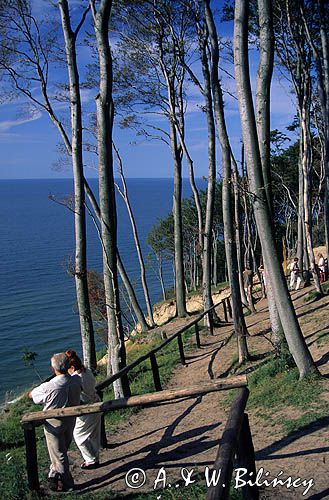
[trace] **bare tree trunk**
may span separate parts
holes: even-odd
[[[300,329],[283,274],[282,268],[276,251],[271,218],[264,189],[264,184],[253,103],[250,82],[248,55],[248,0],[236,0],[235,7],[234,36],[234,51],[235,75],[244,143],[246,151],[247,163],[250,184],[250,188],[253,194],[253,206],[264,258],[264,264],[267,268],[275,299],[276,304],[290,351],[298,368],[301,378],[317,370]]]
[[[238,354],[240,364],[247,360],[249,356],[246,338],[248,333],[243,313],[239,283],[238,268],[235,239],[233,227],[232,192],[231,151],[225,122],[223,97],[218,75],[219,52],[217,32],[210,6],[210,0],[205,0],[205,16],[211,44],[211,70],[210,74],[217,128],[219,136],[222,152],[222,166],[223,170],[222,195],[224,231],[225,251],[231,295],[234,327],[237,338]]]
[[[270,154],[270,88],[273,71],[274,51],[274,38],[271,13],[271,0],[258,0],[259,23],[260,29],[260,57],[257,75],[256,104],[256,122],[261,161],[263,177],[267,201],[269,210],[273,218],[273,203],[271,173],[270,168],[271,163]],[[267,296],[271,327],[274,338],[275,345],[280,349],[279,345],[283,337],[283,330],[277,308],[275,302],[271,282],[268,278],[268,274],[266,269]],[[274,225],[272,229],[274,233]]]
[[[171,120],[170,127],[170,134],[171,146],[174,162],[174,185],[173,206],[174,228],[175,265],[175,282],[176,304],[176,312],[179,318],[187,315],[186,306],[186,299],[185,286],[184,269],[183,246],[182,215],[182,207],[181,203],[182,195],[182,157],[178,147],[175,127],[173,122]]]
[[[120,256],[119,251],[117,251],[117,262],[118,270],[120,274],[122,281],[125,287],[134,312],[143,332],[149,331],[149,326],[146,322],[144,314],[137,300],[134,290],[127,274]],[[86,179],[84,179],[84,188],[94,212],[99,222],[101,222],[101,216],[99,206],[95,197]]]
[[[240,209],[239,179],[237,165],[235,160],[232,155],[232,163],[233,167],[232,171],[233,173],[232,180],[233,178],[234,200],[234,214],[235,236],[235,240],[237,255],[237,259],[239,282],[241,300],[243,305],[247,306],[247,300],[244,289],[243,280],[242,258],[241,239]]]
[[[212,278],[211,273],[212,233],[214,213],[214,203],[216,176],[216,164],[215,141],[216,141],[211,90],[211,83],[207,57],[207,51],[205,33],[200,34],[200,41],[201,63],[204,82],[204,92],[205,106],[208,134],[208,175],[207,196],[204,231],[203,255],[202,259],[203,271],[202,281],[203,293],[204,310],[210,309],[213,305],[211,288]]]
[[[150,298],[149,293],[146,277],[146,273],[144,261],[141,247],[139,239],[138,232],[132,208],[130,203],[126,181],[123,170],[122,160],[118,151],[114,144],[113,145],[114,149],[116,153],[118,160],[119,168],[119,172],[123,187],[123,191],[121,191],[120,187],[117,185],[118,190],[124,201],[126,205],[128,213],[132,228],[134,240],[139,262],[140,268],[141,283],[143,288],[144,296],[150,323],[151,327],[155,326],[153,315],[153,311]]]
[[[120,306],[117,273],[117,219],[115,197],[113,169],[112,140],[114,109],[112,94],[112,84],[113,80],[112,69],[112,59],[109,41],[109,23],[112,5],[112,0],[102,0],[96,13],[95,5],[92,1],[92,7],[94,20],[100,71],[100,85],[99,94],[96,99],[97,113],[98,141],[99,176],[99,188],[102,238],[104,243],[103,252],[103,264],[105,295],[108,326],[109,357],[108,366],[108,372],[116,373],[126,365],[126,356],[123,327]],[[127,377],[116,381],[113,385],[116,399],[129,395],[129,386]]]
[[[87,275],[87,252],[86,229],[85,201],[84,186],[83,161],[82,117],[79,78],[76,55],[76,34],[72,31],[68,4],[67,0],[59,0],[59,6],[65,43],[66,56],[69,79],[71,120],[72,139],[71,140],[71,152],[74,182],[74,212],[75,234],[75,270],[74,274],[75,278],[77,301],[80,323],[82,343],[83,359],[85,366],[95,369],[97,364],[96,359],[94,332],[89,299]]]

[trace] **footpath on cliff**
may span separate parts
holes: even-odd
[[[81,458],[76,450],[71,452],[72,470],[77,488],[76,494],[89,492],[91,499],[93,493],[111,491],[123,496],[152,491],[155,485],[171,488],[172,498],[189,498],[177,492],[182,483],[182,467],[199,474],[199,481],[203,481],[205,468],[213,465],[227,417],[232,398],[228,399],[228,393],[224,391],[145,408],[133,415],[116,429],[116,433],[108,435],[108,448],[101,452],[101,468],[85,472],[80,469]],[[274,391],[282,391],[283,404],[276,407],[258,407],[254,403],[247,407],[256,455],[256,468],[269,472],[269,478],[278,477],[283,470],[282,477],[300,478],[305,484],[295,488],[277,487],[261,487],[261,498],[303,498],[316,499],[329,498],[328,478],[329,466],[329,418],[327,410],[329,399],[329,327],[328,314],[329,296],[304,302],[311,288],[291,293],[293,301],[307,343],[323,377],[321,390],[316,405],[305,396],[305,404],[301,407],[288,400],[284,401],[284,386],[273,385],[273,394],[269,383],[267,398],[278,396]],[[201,384],[214,378],[236,374],[255,372],[256,367],[265,365],[273,348],[270,337],[269,318],[266,299],[259,299],[256,305],[257,313],[247,316],[246,320],[249,331],[248,346],[254,360],[233,372],[236,356],[236,344],[231,323],[215,328],[213,337],[204,331],[201,338],[202,348],[186,352],[186,366],[177,366],[167,387],[171,389]],[[183,323],[192,320],[188,318],[169,323],[168,336],[179,328]],[[159,471],[163,467],[165,471],[165,482],[163,471],[159,477]],[[160,490],[157,498],[161,498]]]

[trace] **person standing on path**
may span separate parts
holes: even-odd
[[[74,487],[74,482],[69,469],[69,462],[67,452],[72,440],[75,421],[75,417],[66,417],[64,418],[54,418],[45,420],[44,431],[49,455],[51,463],[48,478],[49,486],[52,491],[72,491]],[[67,356],[63,353],[57,353],[52,356],[51,361],[51,368],[55,375],[50,381],[46,382],[35,388],[28,394],[35,404],[44,404],[43,411],[53,409],[65,408],[80,405],[81,382],[79,377],[71,377],[68,373],[69,364]]]
[[[300,270],[298,264],[299,259],[296,256],[293,261],[289,266],[289,269],[291,273],[290,276],[290,290],[291,292],[296,284],[295,290],[297,291],[298,290],[301,283]]]
[[[318,257],[319,257],[318,263],[318,267],[320,276],[320,284],[324,283],[326,280],[326,269],[325,260],[322,253],[320,253]]]
[[[84,415],[77,417],[73,435],[75,442],[80,451],[84,461],[80,467],[85,470],[96,469],[99,465],[99,455],[101,443],[101,413],[93,413],[95,414]],[[91,404],[101,401],[95,389],[96,382],[92,372],[89,368],[85,368],[81,360],[74,350],[70,350],[65,352],[69,362],[68,373],[73,376],[78,376],[81,381],[82,390],[80,400],[82,404]]]
[[[244,270],[243,273],[244,289],[247,296],[248,303],[252,311],[255,312],[252,293],[253,283],[253,271],[246,265]]]

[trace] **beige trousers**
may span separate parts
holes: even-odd
[[[48,451],[51,463],[48,477],[54,477],[59,473],[63,482],[63,486],[67,489],[73,487],[74,483],[72,476],[69,469],[69,462],[67,452],[72,440],[75,422],[75,418],[70,417],[65,419],[50,419],[46,421],[44,432],[47,444]]]

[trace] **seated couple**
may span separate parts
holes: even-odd
[[[51,463],[48,476],[49,486],[53,491],[71,491],[74,487],[74,482],[70,472],[67,452],[73,436],[84,460],[80,467],[86,470],[95,468],[99,466],[100,434],[101,413],[76,417],[70,417],[49,419],[45,421],[44,428],[48,451]],[[43,404],[43,410],[48,410],[93,403],[100,401],[95,389],[95,379],[90,369],[84,367],[80,359],[73,350],[62,353],[54,354],[51,359],[51,368],[55,375],[50,381],[46,382],[35,388],[29,393],[29,397],[37,404]]]

